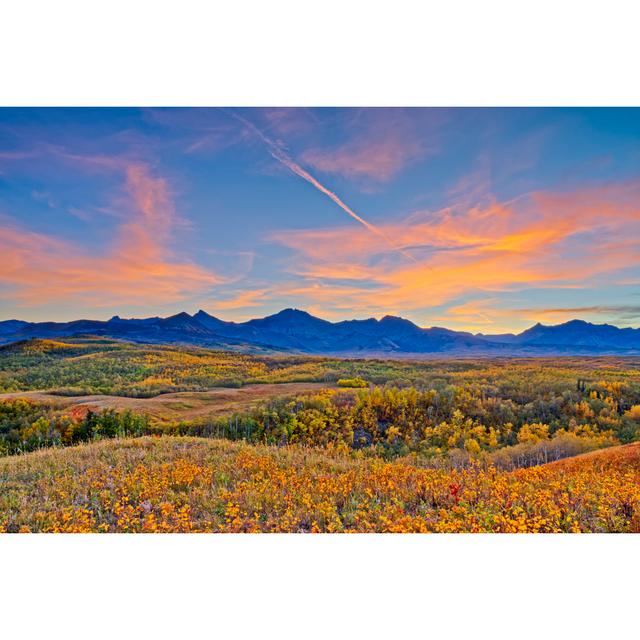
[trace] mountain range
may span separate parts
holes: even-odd
[[[519,334],[484,335],[436,327],[422,328],[408,320],[395,316],[336,322],[329,322],[298,309],[285,309],[273,315],[240,323],[223,321],[201,310],[193,315],[184,312],[165,318],[123,319],[116,315],[107,321],[81,320],[66,322],[29,322],[18,320],[0,321],[0,344],[35,338],[53,338],[94,335],[136,342],[168,344],[176,343],[234,350],[336,355],[348,357],[418,357],[432,354],[455,355],[640,355],[640,328],[620,328],[606,324],[593,324],[578,319],[552,326],[537,324]]]

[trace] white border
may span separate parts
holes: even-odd
[[[639,5],[631,0],[610,0],[606,3],[590,0],[482,0],[417,1],[339,0],[306,3],[295,0],[238,0],[226,3],[194,0],[113,0],[104,4],[79,0],[19,0],[0,9],[0,103],[4,105],[186,105],[308,105],[492,106],[499,105],[640,105],[640,84],[637,80]]]
[[[219,2],[122,0],[100,3],[83,0],[20,0],[0,8],[0,105],[46,105],[404,105],[429,106],[554,105],[640,105],[637,2],[619,0],[604,2],[483,0],[436,2],[326,0],[312,3],[289,0]],[[21,536],[0,536],[2,630],[5,637],[87,638],[142,637],[377,638],[435,637],[458,638],[625,637],[637,629],[638,536],[101,536]]]
[[[24,535],[0,537],[3,574],[0,584],[4,637],[91,638],[385,638],[433,637],[456,638],[621,638],[637,629],[637,578],[640,568],[639,537],[631,535],[195,535]]]

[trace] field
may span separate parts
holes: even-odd
[[[297,447],[277,448],[197,438],[147,438],[101,442],[60,450],[47,450],[0,460],[0,525],[5,531],[73,532],[640,532],[640,444],[623,446],[533,468],[501,473],[493,468],[471,467],[463,470],[423,469],[401,462],[386,463],[378,459],[362,459]]]
[[[381,531],[612,532],[640,530],[640,358],[471,359],[404,361],[246,355],[174,346],[135,345],[110,340],[81,338],[62,341],[33,340],[0,349],[0,528],[7,531],[285,531],[296,532]]]
[[[531,395],[537,388],[543,393],[559,389],[574,389],[577,379],[597,381],[602,380],[640,388],[640,357],[488,358],[473,358],[416,360],[342,359],[308,356],[253,356],[194,347],[135,344],[102,338],[66,338],[54,341],[35,339],[0,347],[0,393],[31,391],[47,391],[62,396],[113,395],[129,397],[152,397],[165,393],[209,390],[216,387],[238,387],[254,384],[301,382],[336,383],[339,379],[351,380],[359,378],[376,385],[392,383],[396,386],[423,389],[442,389],[449,385],[484,385],[489,393],[509,394],[517,387]],[[525,377],[530,388],[522,387]]]
[[[364,373],[370,382],[381,383],[394,379],[410,385],[434,370],[430,364],[387,360],[350,360],[305,356],[258,356],[211,350],[197,347],[144,345],[100,338],[67,338],[58,340],[33,339],[0,347],[0,393],[39,390],[51,391],[57,395],[74,396],[104,394],[134,397],[152,397],[162,393],[209,390],[214,387],[238,387],[249,384],[301,382],[337,382],[340,378],[352,379]]]
[[[640,432],[640,358],[477,359],[416,361],[370,360],[344,360],[304,357],[254,356],[182,347],[132,344],[110,340],[85,338],[63,341],[33,340],[1,348],[0,354],[0,452],[19,453],[50,445],[69,444],[104,437],[151,434],[215,436],[266,444],[296,444],[367,450],[388,459],[414,454],[424,463],[444,457],[462,462],[466,459],[491,456],[494,463],[523,466],[594,449],[634,441]]]
[[[33,402],[58,408],[63,411],[75,411],[85,409],[96,411],[107,409],[127,410],[146,415],[161,422],[194,419],[231,414],[249,411],[258,404],[273,397],[311,393],[334,386],[327,383],[290,383],[268,384],[254,384],[236,388],[214,388],[208,391],[167,393],[151,397],[135,398],[124,396],[98,395],[63,396],[39,391],[17,392],[0,394],[0,402],[23,398]]]

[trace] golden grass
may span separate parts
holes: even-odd
[[[147,398],[135,398],[124,396],[95,395],[61,396],[41,391],[15,392],[0,394],[0,401],[21,398],[62,408],[83,407],[96,411],[106,409],[127,410],[146,415],[160,422],[169,422],[219,416],[250,411],[260,403],[277,397],[311,393],[336,386],[329,383],[273,383],[249,385],[237,388],[216,388],[206,391],[194,391],[167,393]]]
[[[386,463],[378,459],[358,459],[329,452],[292,447],[280,449],[219,440],[165,437],[104,441],[66,449],[51,449],[0,460],[0,526],[4,531],[61,532],[567,532],[640,532],[640,444],[619,447],[555,464],[509,472],[478,468],[459,471],[420,469],[404,463]]]

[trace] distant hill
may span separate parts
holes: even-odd
[[[79,335],[93,335],[146,343],[184,343],[223,349],[272,351],[294,353],[376,357],[436,355],[625,355],[640,355],[640,329],[620,328],[606,324],[599,325],[577,320],[551,326],[537,324],[519,334],[487,335],[456,331],[438,327],[422,328],[403,318],[390,316],[332,323],[298,309],[285,309],[273,315],[240,323],[223,321],[201,310],[193,315],[184,312],[165,318],[123,319],[116,315],[108,321],[80,320],[60,323],[56,322],[33,323],[17,320],[0,321],[0,345],[31,338],[49,339]]]
[[[552,326],[546,326],[539,323],[521,333],[518,337],[517,343],[529,345],[548,345],[575,347],[579,346],[588,348],[603,349],[617,348],[622,349],[637,349],[640,345],[640,329],[625,328],[621,329],[612,325],[605,324],[597,325],[580,320],[573,320],[563,324]]]
[[[9,335],[18,331],[29,324],[28,322],[17,320],[7,320],[5,321],[0,321],[0,337],[4,335]]]

